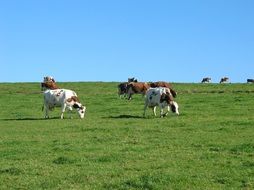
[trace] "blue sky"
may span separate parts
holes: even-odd
[[[213,82],[218,82],[222,76],[228,76],[232,82],[245,82],[247,78],[254,78],[254,0],[248,0],[106,0],[22,0],[1,0],[0,5],[0,82],[40,82],[44,76],[51,75],[58,81],[126,81],[128,77],[135,77],[141,81],[155,81],[162,80],[174,82],[200,82],[202,78],[207,76],[211,77]]]

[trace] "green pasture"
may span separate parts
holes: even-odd
[[[170,189],[254,189],[254,84],[173,84],[174,89],[178,92],[178,96],[175,100],[179,103],[179,117],[171,113],[165,118],[154,117],[151,110],[147,110],[147,118],[142,118],[144,102],[142,95],[134,95],[132,101],[117,98],[117,83],[91,82],[81,82],[79,83],[59,83],[60,87],[76,91],[80,99],[87,107],[87,114],[83,120],[79,119],[77,113],[72,114],[73,119],[60,119],[60,108],[50,112],[50,119],[45,119],[42,111],[43,99],[39,83],[0,83],[0,189],[93,189],[125,190],[134,189],[155,190]]]

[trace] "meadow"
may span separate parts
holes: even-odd
[[[173,87],[178,93],[176,100],[179,105],[179,117],[171,113],[165,118],[154,117],[151,110],[147,110],[147,118],[142,117],[144,102],[142,95],[134,95],[132,101],[117,98],[117,83],[93,82],[77,82],[75,83],[59,83],[60,87],[75,90],[80,99],[87,107],[87,113],[83,120],[79,119],[77,113],[72,113],[73,119],[60,119],[60,108],[50,112],[50,119],[45,119],[42,111],[43,99],[39,83],[0,83],[0,189],[104,189],[117,190],[144,189],[148,190],[177,189],[254,189],[254,84],[192,84],[174,83]]]

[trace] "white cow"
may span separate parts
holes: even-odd
[[[77,95],[74,91],[65,89],[56,89],[54,90],[46,90],[44,93],[44,107],[42,108],[45,108],[45,118],[49,118],[48,112],[49,110],[53,110],[54,107],[61,107],[61,119],[63,119],[63,115],[65,111],[66,108],[70,110],[68,111],[72,111],[72,108],[75,108],[77,111],[80,117],[80,118],[84,118],[86,107],[81,104],[78,99]]]
[[[174,100],[173,102],[173,97],[171,93],[170,94],[170,89],[162,87],[158,87],[160,88],[149,88],[147,92],[146,91],[146,96],[144,110],[143,116],[145,117],[145,115],[147,107],[153,108],[153,112],[156,117],[156,107],[159,106],[160,108],[160,117],[163,117],[167,115],[171,107],[172,112],[176,113],[179,116],[178,105]],[[166,106],[167,108],[167,112],[164,114],[163,115],[163,110]]]

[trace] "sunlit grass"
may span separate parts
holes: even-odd
[[[254,145],[253,141],[254,133],[254,102],[253,98],[254,86],[250,84],[173,84],[175,89],[178,93],[176,100],[180,106],[180,117],[171,113],[165,118],[156,118],[152,115],[152,111],[148,110],[146,119],[142,118],[144,99],[139,95],[134,95],[133,100],[129,101],[117,97],[117,83],[59,83],[60,87],[75,90],[83,103],[87,106],[87,114],[83,120],[79,119],[77,114],[73,113],[73,119],[60,120],[60,109],[56,109],[50,113],[51,119],[43,119],[44,113],[41,111],[43,100],[38,83],[19,83],[15,84],[0,84],[0,103],[1,109],[0,118],[0,189],[157,189],[254,189]]]

